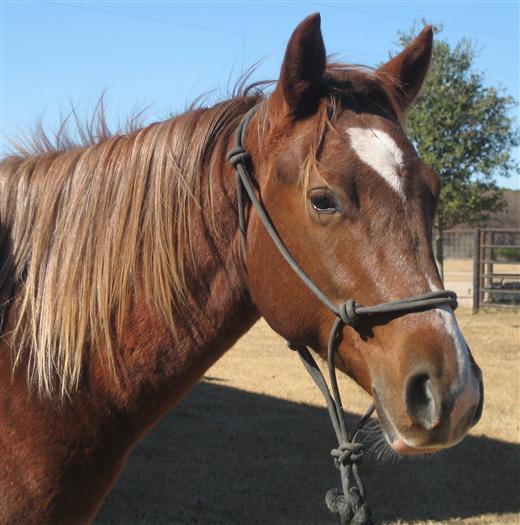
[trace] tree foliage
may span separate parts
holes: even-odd
[[[512,157],[512,147],[519,145],[519,134],[511,114],[516,101],[501,88],[486,85],[484,74],[476,69],[474,64],[477,54],[475,46],[467,39],[462,39],[453,47],[446,41],[438,38],[438,34],[442,29],[437,27],[431,69],[421,93],[407,115],[407,125],[410,136],[423,160],[434,168],[441,175],[442,184],[441,197],[435,226],[437,230],[447,229],[461,223],[475,225],[483,222],[494,212],[502,209],[505,203],[501,189],[497,187],[495,180],[498,175],[509,176],[518,170],[518,165]],[[416,30],[399,34],[400,44],[405,45],[411,40]]]

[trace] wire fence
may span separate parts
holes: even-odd
[[[443,233],[443,251],[444,259],[472,259],[474,250],[474,229],[458,229],[456,230],[448,230]]]

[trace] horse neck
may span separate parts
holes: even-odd
[[[160,319],[137,301],[130,315],[129,326],[122,339],[118,367],[120,371],[117,383],[106,380],[106,370],[96,362],[91,369],[100,382],[102,392],[121,407],[151,422],[178,402],[200,378],[208,368],[246,332],[258,318],[259,314],[249,295],[245,265],[238,226],[237,201],[233,171],[226,161],[226,153],[233,143],[232,129],[212,150],[201,176],[201,185],[208,190],[202,192],[200,206],[196,210],[191,232],[192,250],[186,250],[185,275],[188,292],[187,304],[178,315],[175,340]]]
[[[188,287],[187,305],[176,317],[176,338],[173,338],[167,322],[145,304],[143,286],[138,284],[133,291],[134,301],[125,321],[115,358],[116,381],[103,360],[103,348],[86,354],[80,387],[61,400],[46,396],[28,395],[26,369],[21,365],[13,372],[11,353],[6,343],[0,337],[0,384],[9,386],[0,405],[0,421],[6,421],[12,446],[2,458],[7,464],[7,472],[17,472],[19,457],[15,452],[20,441],[30,468],[24,474],[37,495],[50,494],[43,508],[36,505],[25,521],[64,523],[73,512],[79,522],[92,520],[104,497],[114,482],[129,451],[160,417],[177,403],[208,369],[257,319],[258,313],[249,296],[244,261],[241,252],[233,174],[225,159],[225,153],[232,143],[232,129],[214,147],[201,174],[201,183],[213,191],[204,193],[192,225],[192,250],[186,253],[185,275]],[[12,494],[15,512],[21,507],[15,502],[19,489],[17,477]],[[30,475],[39,472],[36,482]],[[12,486],[7,482],[8,495]]]

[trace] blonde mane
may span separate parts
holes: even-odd
[[[2,160],[0,167],[0,333],[13,349],[15,364],[27,359],[29,380],[42,394],[51,394],[56,388],[56,378],[60,378],[61,395],[67,395],[77,387],[87,347],[105,350],[109,365],[114,369],[114,352],[139,277],[147,304],[161,314],[174,336],[176,314],[186,300],[185,254],[191,245],[190,233],[193,210],[201,200],[201,173],[220,133],[259,100],[259,96],[241,95],[208,109],[196,109],[177,117],[120,135],[110,136],[101,111],[97,122],[79,129],[82,144],[76,145],[61,132],[53,144],[40,129],[30,146]],[[7,326],[8,313],[14,309],[13,322]]]

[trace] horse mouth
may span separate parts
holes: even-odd
[[[376,390],[374,388],[373,392],[374,402],[379,422],[385,438],[392,450],[401,455],[417,455],[434,453],[442,449],[444,447],[420,447],[414,446],[407,442],[405,438],[402,437],[395,427],[378,397]]]

